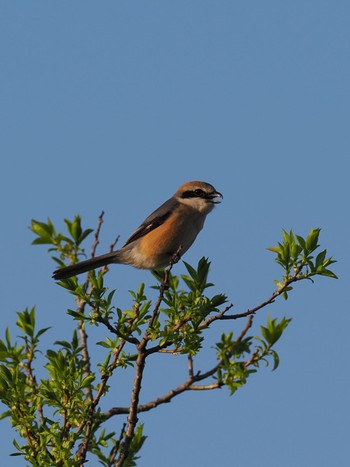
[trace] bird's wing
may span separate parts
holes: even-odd
[[[164,223],[166,219],[168,219],[174,210],[179,204],[177,200],[173,198],[170,198],[145,219],[144,221],[137,229],[127,240],[124,246],[125,246],[137,240],[158,227]]]

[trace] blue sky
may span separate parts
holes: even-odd
[[[262,368],[234,398],[225,391],[184,394],[173,402],[141,417],[149,437],[141,454],[140,466],[250,466],[272,467],[347,466],[349,457],[349,371],[347,345],[350,322],[348,309],[349,215],[350,4],[346,1],[208,1],[122,1],[28,2],[0,2],[0,106],[1,196],[3,208],[2,242],[2,336],[7,325],[15,336],[16,311],[36,305],[39,326],[53,326],[43,340],[44,347],[71,336],[72,324],[65,312],[73,300],[50,279],[54,264],[43,248],[30,246],[33,236],[27,228],[32,218],[44,220],[50,217],[61,229],[64,218],[80,213],[86,226],[95,227],[100,210],[106,211],[99,253],[106,252],[117,234],[123,243],[142,220],[185,181],[196,179],[208,181],[224,194],[224,201],[208,218],[204,230],[184,259],[194,265],[203,254],[212,260],[211,281],[234,302],[237,312],[256,305],[269,296],[280,272],[266,248],[278,242],[283,227],[305,236],[311,227],[321,227],[321,245],[338,260],[335,270],[340,280],[323,279],[298,286],[287,302],[279,302],[268,308],[273,316],[294,318],[277,350],[282,361],[277,372]],[[145,383],[144,402],[180,383],[186,376],[186,362],[179,357],[164,357],[155,359]],[[116,265],[109,274],[108,285],[118,291],[119,306],[129,306],[128,290],[144,281],[148,288],[153,282],[150,273]],[[23,466],[22,460],[7,457],[12,450],[10,425],[2,420],[0,457],[9,466]],[[211,346],[222,330],[231,330],[229,322],[208,335]],[[256,320],[255,334],[268,313],[264,310]],[[200,361],[204,370],[211,353],[206,352]],[[129,375],[114,384],[127,388]],[[122,404],[128,403],[129,394],[124,392]],[[181,262],[175,271],[185,272]],[[116,429],[123,420],[115,420]]]

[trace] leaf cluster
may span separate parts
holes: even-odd
[[[320,247],[318,243],[321,228],[311,229],[306,239],[299,235],[295,235],[291,229],[289,232],[282,230],[282,241],[278,242],[277,246],[267,248],[276,255],[275,260],[284,270],[283,281],[277,280],[275,282],[278,292],[282,292],[283,297],[287,300],[288,292],[292,290],[292,283],[300,280],[307,279],[312,281],[314,276],[319,275],[333,278],[337,278],[336,274],[328,268],[336,262],[332,257],[327,257],[327,249],[323,250],[315,255],[316,250]]]
[[[68,260],[71,263],[75,263],[80,256],[85,256],[84,250],[81,246],[83,242],[93,231],[93,229],[87,229],[83,230],[81,223],[81,218],[78,214],[73,220],[66,219],[64,220],[67,230],[67,234],[57,233],[55,227],[50,219],[45,223],[33,219],[30,227],[29,228],[36,236],[32,243],[34,245],[52,245],[49,249],[50,252],[56,251],[59,255],[51,257],[58,263],[59,266],[64,266],[64,260]]]

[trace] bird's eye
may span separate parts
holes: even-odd
[[[198,196],[202,196],[204,194],[203,190],[199,189],[195,189],[194,192],[195,195]]]

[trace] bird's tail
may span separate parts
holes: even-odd
[[[53,279],[58,280],[66,279],[73,276],[78,275],[91,270],[104,266],[114,262],[117,263],[118,261],[118,251],[109,253],[85,260],[76,264],[75,264],[55,270],[53,274]]]

